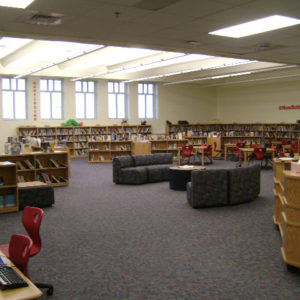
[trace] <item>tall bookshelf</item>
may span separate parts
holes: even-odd
[[[45,126],[41,127],[27,126],[22,126],[17,128],[17,134],[19,141],[28,136],[39,138],[41,139],[42,143],[46,143],[52,140],[56,140],[60,142],[65,142],[69,150],[70,157],[87,157],[89,150],[89,142],[104,140],[119,141],[124,139],[129,140],[134,136],[144,137],[151,134],[152,126],[150,125],[117,125],[107,126],[95,125],[97,126],[64,127],[60,126],[56,127]]]
[[[193,142],[193,141],[198,140],[205,141],[205,138],[209,136],[213,132],[220,136],[222,144],[231,143],[237,140],[243,140],[254,143],[270,142],[278,140],[296,140],[300,135],[300,124],[294,123],[232,123],[230,124],[176,124],[166,125],[166,134],[167,134],[174,138],[179,137],[186,138]]]
[[[40,152],[35,152],[23,154],[15,155],[0,155],[0,162],[4,162],[7,161],[13,163],[16,167],[16,182],[21,182],[40,181],[45,182],[50,185],[55,187],[58,186],[64,186],[68,185],[69,177],[69,169],[68,152],[64,151],[55,151],[50,153]]]
[[[3,161],[1,162],[0,163],[0,213],[18,211],[18,200],[17,179],[17,169],[16,164],[8,161]]]

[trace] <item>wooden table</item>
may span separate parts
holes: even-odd
[[[247,166],[248,164],[249,159],[250,155],[254,152],[254,148],[240,148],[240,150],[244,155],[244,166]],[[266,148],[266,153],[272,153],[272,158],[275,158],[275,149],[271,148]],[[241,158],[240,161],[241,163]]]
[[[206,165],[204,163],[205,158],[204,154],[205,150],[209,147],[207,145],[205,146],[195,146],[193,147],[196,151],[201,153],[201,164],[202,166]],[[210,158],[210,159],[212,163],[212,155]]]
[[[3,300],[24,300],[37,299],[41,297],[43,295],[41,290],[36,287],[18,268],[14,266],[12,262],[0,251],[0,255],[2,259],[5,263],[10,264],[14,269],[29,285],[26,287],[19,288],[7,290],[0,290],[0,299]]]
[[[224,160],[227,160],[228,150],[229,149],[234,149],[236,148],[236,144],[231,143],[228,143],[224,144]]]

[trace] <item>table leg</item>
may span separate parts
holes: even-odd
[[[246,152],[244,152],[244,166],[247,166],[248,160],[248,153]]]

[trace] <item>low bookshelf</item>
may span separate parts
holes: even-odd
[[[69,179],[69,169],[68,152],[64,151],[55,151],[50,153],[46,152],[35,152],[23,154],[15,155],[5,155],[7,154],[0,155],[0,162],[10,161],[16,165],[16,182],[24,182],[39,181],[44,182],[54,187],[59,186],[64,186],[68,185]]]

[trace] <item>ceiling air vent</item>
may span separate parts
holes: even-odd
[[[42,13],[38,12],[31,12],[30,14],[26,15],[25,19],[27,23],[35,24],[40,25],[52,26],[59,25],[62,23],[64,16],[65,15],[55,13],[47,14]]]

